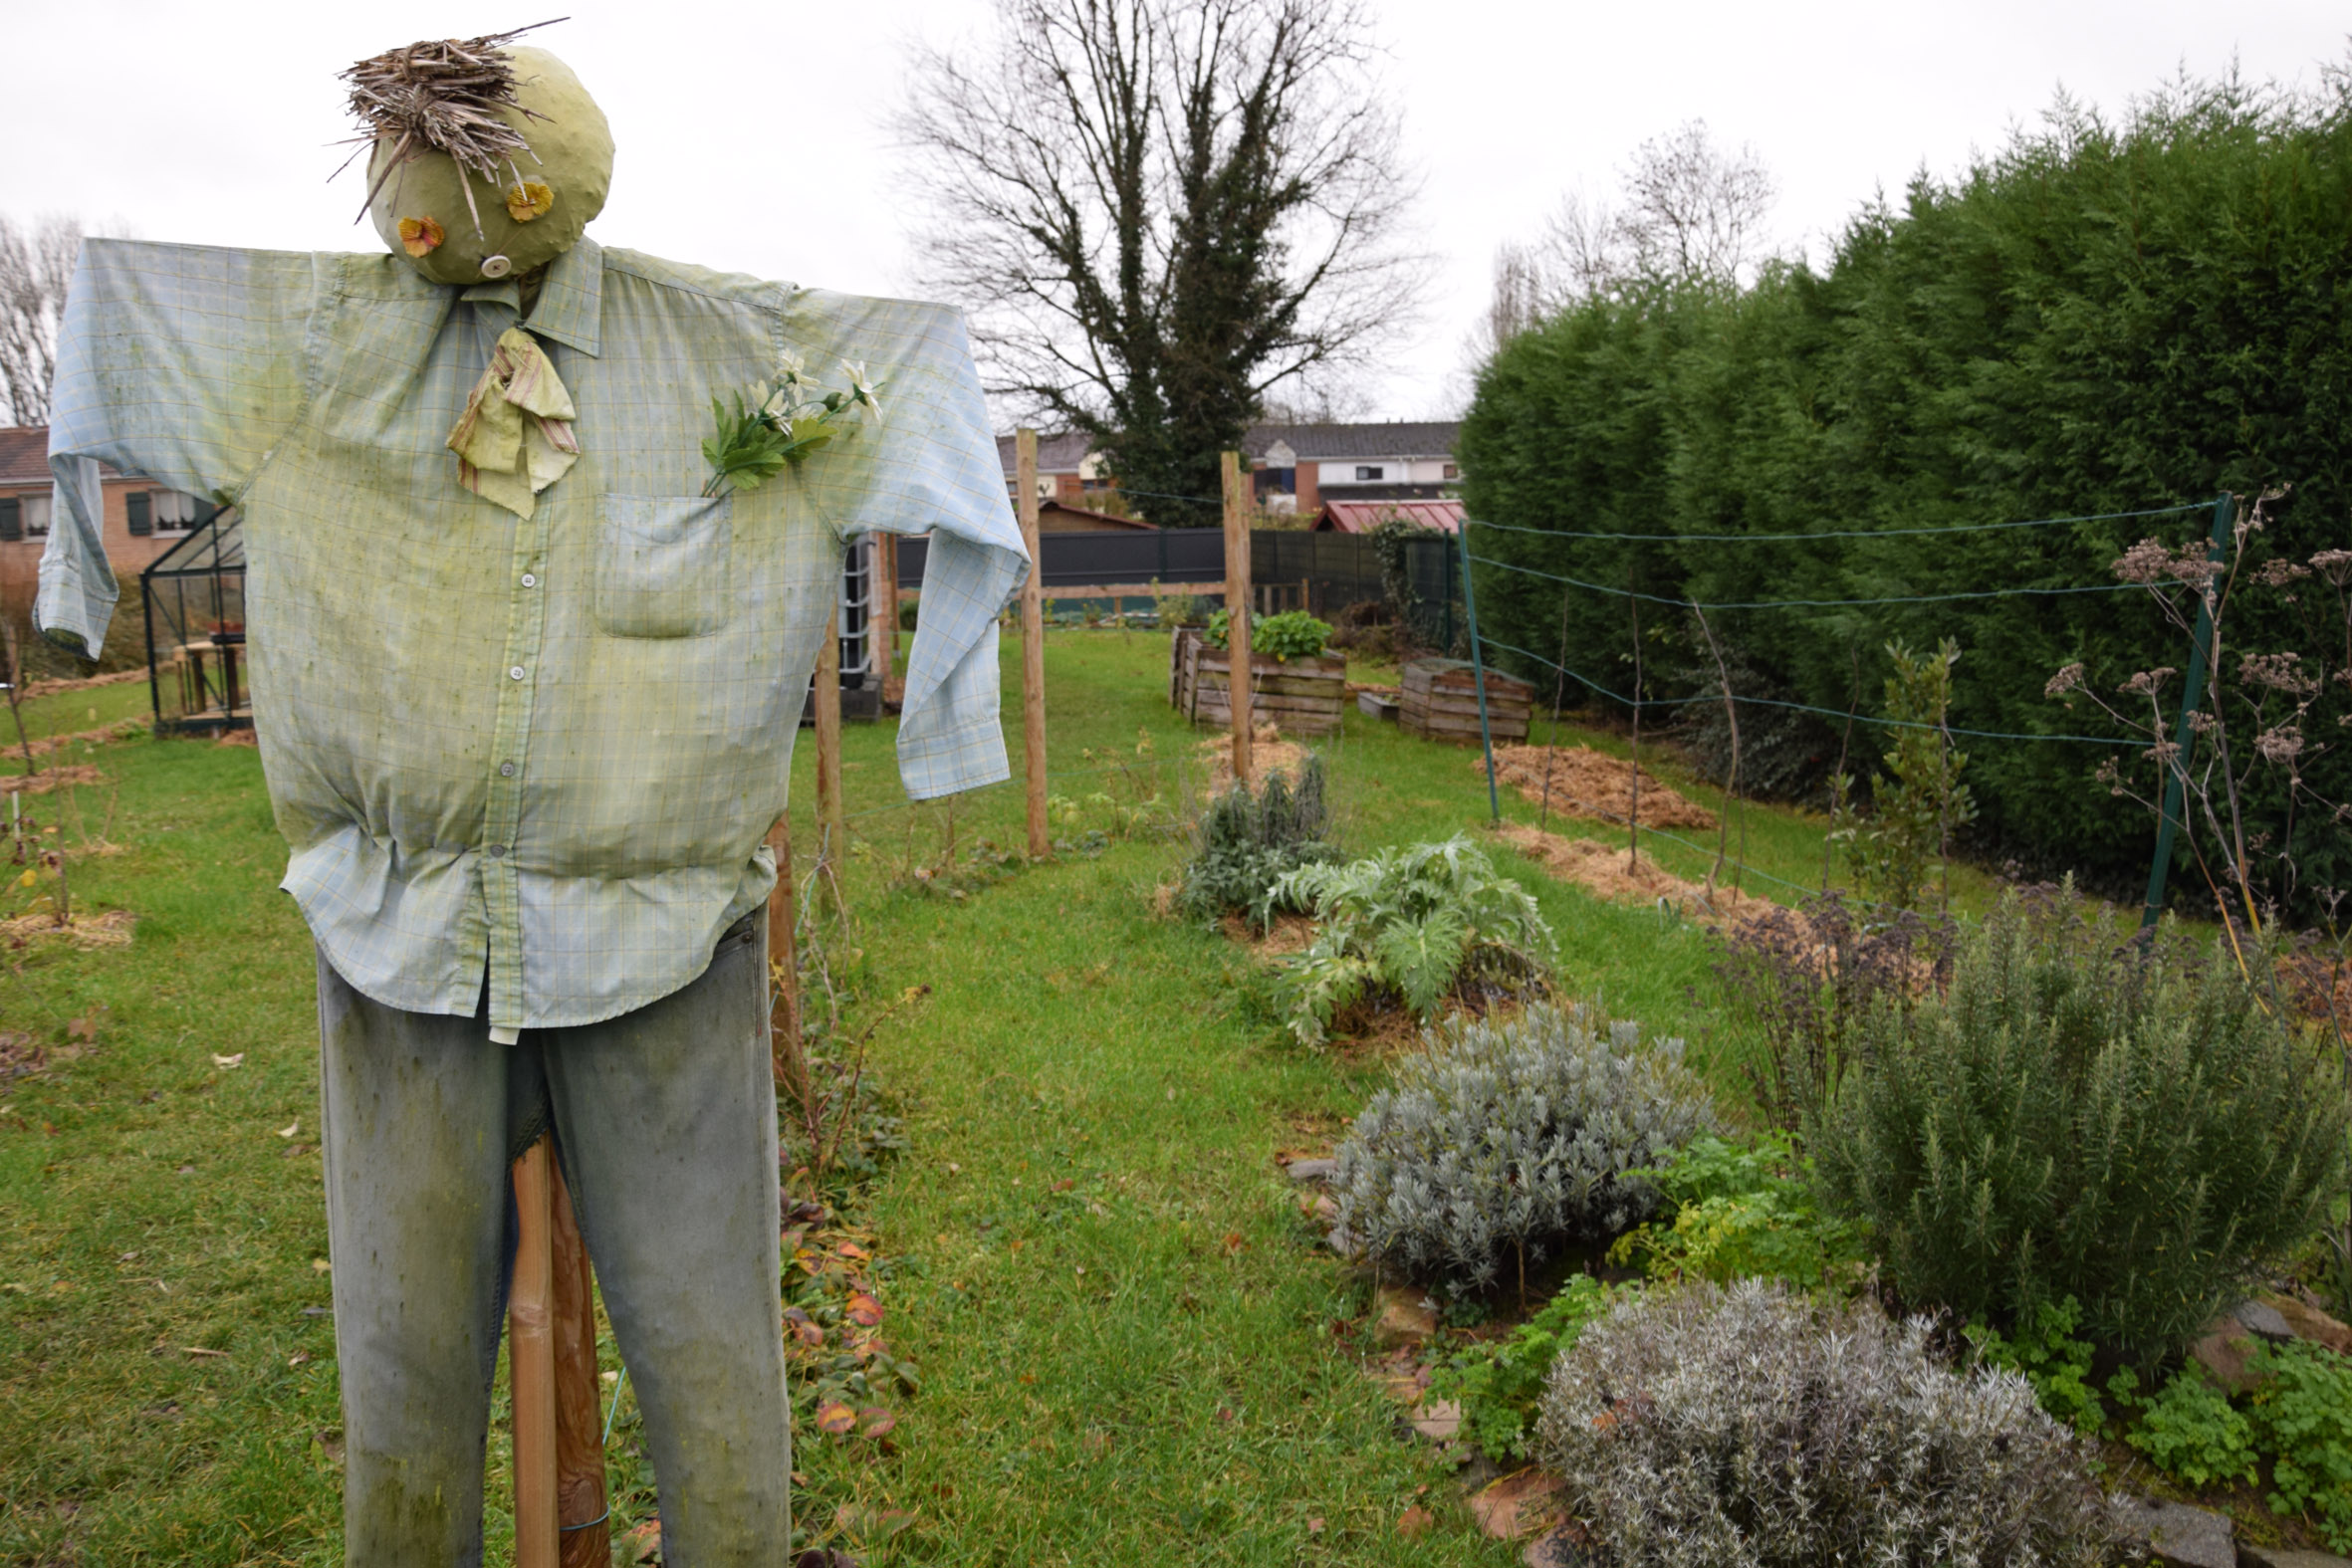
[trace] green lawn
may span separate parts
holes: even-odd
[[[145,718],[152,714],[151,688],[144,679],[39,697],[22,705],[22,718],[26,735],[32,740],[93,730],[124,718]],[[0,775],[24,772],[16,726],[4,707],[0,707]]]
[[[907,1113],[909,1145],[867,1199],[883,1247],[890,1342],[924,1370],[886,1456],[803,1434],[803,1520],[824,1528],[843,1504],[915,1509],[916,1524],[869,1560],[915,1563],[1511,1563],[1516,1554],[1475,1534],[1443,1470],[1362,1374],[1364,1285],[1318,1248],[1272,1157],[1277,1148],[1326,1144],[1381,1078],[1378,1065],[1296,1049],[1252,1003],[1252,960],[1221,938],[1149,913],[1183,847],[1150,834],[1074,848],[1112,816],[1088,795],[1198,802],[1197,738],[1165,705],[1165,638],[1148,632],[1066,630],[1048,639],[1048,704],[1056,790],[1077,803],[1056,863],[968,874],[1023,841],[1018,785],[946,803],[903,805],[886,725],[848,729],[843,787],[856,846],[846,873],[855,1017],[909,985],[931,986],[929,1005],[875,1036],[875,1067]],[[95,755],[120,792],[115,836],[128,851],[73,864],[77,899],[138,913],[134,945],[96,953],[45,945],[5,955],[0,1026],[62,1051],[75,1019],[95,1019],[96,1045],[0,1097],[0,1560],[122,1563],[335,1562],[338,1414],[317,1154],[312,960],[299,915],[275,887],[284,863],[252,749],[134,740]],[[1503,850],[1562,936],[1568,984],[1655,1027],[1715,1037],[1708,939],[1659,912],[1598,904]],[[1464,752],[1414,740],[1353,714],[1327,755],[1350,848],[1475,828],[1486,816],[1486,785]],[[1749,859],[1798,884],[1818,880],[1820,822],[1762,809],[1750,817]],[[814,845],[813,746],[803,744],[793,793],[796,843]],[[908,874],[939,861],[952,818],[963,897]],[[1408,1540],[1395,1523],[1417,1501],[1437,1511],[1436,1532]],[[1008,732],[1019,757],[1015,645],[1007,639]],[[1708,854],[1668,846],[1668,864],[1704,875]]]

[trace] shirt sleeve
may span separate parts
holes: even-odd
[[[998,616],[1027,575],[1030,560],[1006,495],[997,448],[960,313],[940,306],[854,298],[798,290],[787,304],[785,351],[802,355],[812,376],[830,387],[844,383],[847,364],[859,364],[876,385],[880,411],[860,410],[856,432],[808,464],[804,472],[826,516],[843,540],[868,532],[931,535],[924,570],[920,615],[909,658],[898,743],[902,780],[910,797],[925,799],[1000,782],[1011,776],[999,721]]]
[[[53,478],[52,530],[41,563],[35,622],[46,638],[94,657],[101,648],[119,593],[105,551],[102,464],[232,506],[299,415],[304,397],[303,351],[318,290],[315,260],[308,254],[146,244],[96,238],[85,240],[61,324],[48,450]]]

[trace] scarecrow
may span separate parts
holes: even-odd
[[[118,597],[101,543],[102,462],[239,509],[249,552],[249,654],[262,761],[296,898],[316,941],[327,1202],[345,1420],[347,1560],[356,1568],[479,1561],[484,1442],[514,1231],[508,1159],[549,1129],[640,1406],[659,1488],[665,1562],[696,1567],[788,1561],[790,1453],[779,1295],[779,1193],[764,923],[792,746],[851,536],[873,531],[933,533],[897,747],[908,793],[929,798],[1008,777],[998,722],[996,616],[1026,569],[962,323],[950,309],[808,290],[600,247],[584,232],[606,198],[613,148],[602,112],[561,61],[506,34],[394,50],[350,71],[370,214],[392,254],[303,254],[88,240],[64,318],[50,446],[57,501],[36,615],[46,636],[95,655]]]

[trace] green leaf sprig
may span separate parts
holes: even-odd
[[[756,381],[747,391],[712,400],[716,434],[701,443],[701,450],[713,471],[702,493],[709,498],[733,490],[752,490],[789,466],[795,467],[846,430],[838,422],[860,407],[870,410],[875,421],[880,422],[879,383],[869,379],[862,362],[841,361],[850,386],[845,390],[823,388],[809,375],[797,356],[788,357],[778,382]]]

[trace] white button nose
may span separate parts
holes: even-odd
[[[484,258],[479,268],[483,277],[494,280],[503,278],[511,272],[512,266],[511,260],[503,255],[494,254]]]

